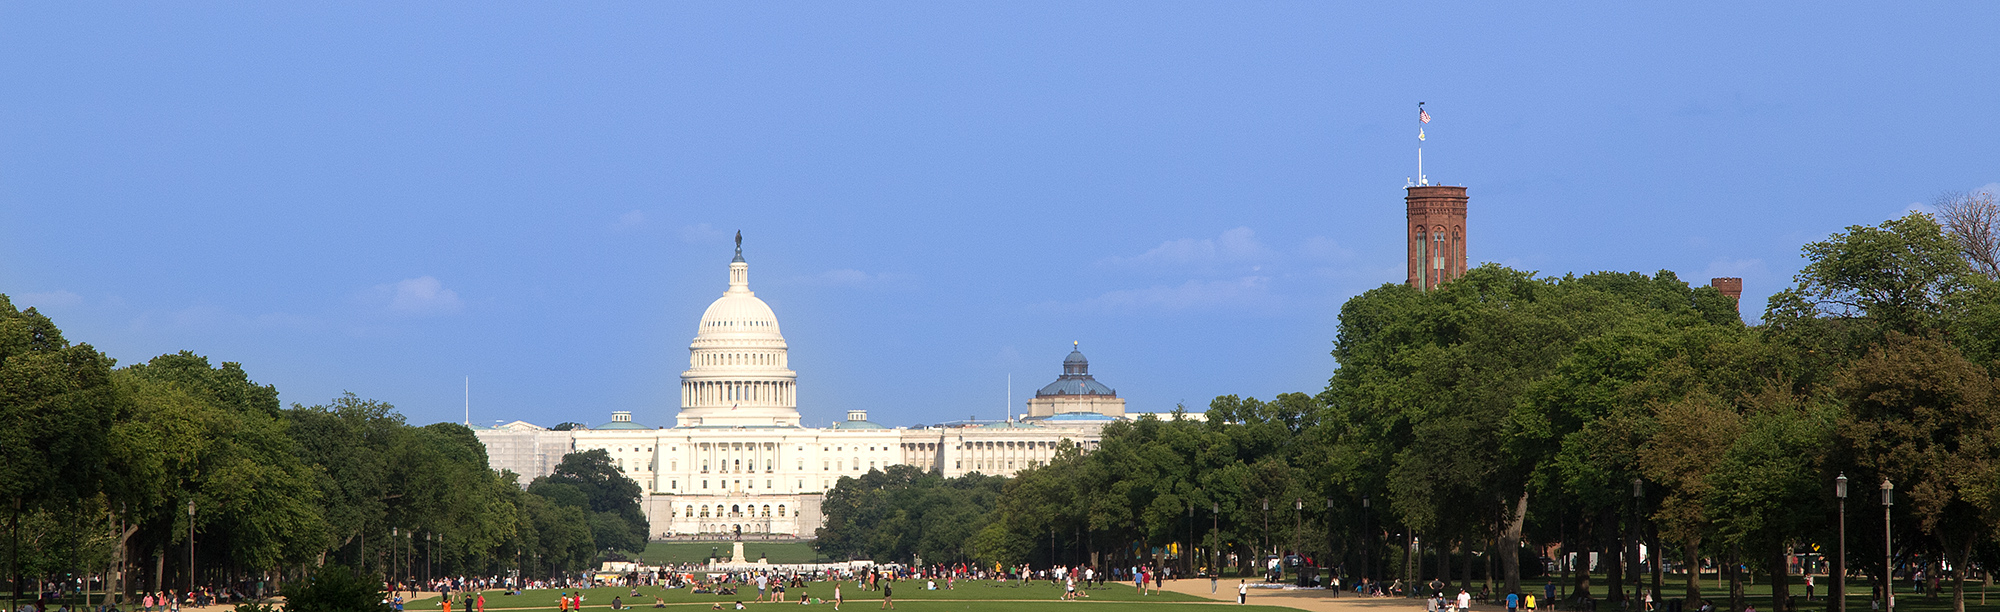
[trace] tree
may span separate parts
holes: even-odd
[[[185,545],[189,526],[186,505],[192,502],[196,508],[194,530],[199,533],[210,556],[207,566],[226,565],[262,572],[315,557],[328,541],[312,469],[306,466],[279,410],[275,388],[252,382],[238,363],[212,367],[204,357],[181,351],[120,370],[116,379],[131,404],[131,413],[121,421],[118,437],[126,443],[119,462],[132,468],[120,478],[129,519],[140,526],[145,545],[159,555],[169,546]]]
[[[1975,270],[1990,280],[2000,281],[2000,205],[1992,191],[1943,193],[1933,202],[1940,219],[1961,254]]]
[[[1956,298],[1972,288],[1972,270],[1954,240],[1946,236],[1938,222],[1920,212],[1874,226],[1852,226],[1824,241],[1810,243],[1803,248],[1808,262],[1798,275],[1798,286],[1773,296],[1765,320],[1781,328],[1821,317],[1840,319],[1864,318],[1873,324],[1864,342],[1871,342],[1890,331],[1915,334],[1942,327],[1963,307]]]
[[[1850,407],[1839,428],[1839,452],[1863,473],[1892,479],[1908,500],[1905,511],[1916,518],[1922,531],[1934,537],[1953,568],[1955,611],[1963,611],[1964,568],[1975,545],[1994,534],[1996,499],[1995,481],[2000,481],[2000,388],[1985,369],[1969,362],[1952,346],[1934,338],[1893,334],[1845,371],[1835,391]]]
[[[637,483],[624,476],[612,462],[608,453],[600,448],[567,454],[550,475],[538,478],[529,485],[529,493],[546,497],[559,504],[580,507],[592,514],[593,533],[599,548],[636,551],[644,549],[649,527],[639,504],[641,490]]]
[[[390,504],[401,501],[405,493],[388,491],[390,452],[408,427],[392,405],[345,393],[327,404],[308,406],[295,405],[284,413],[293,437],[298,441],[301,460],[314,468],[314,484],[324,502],[332,548],[339,550],[354,547],[349,562],[355,567],[365,567],[370,560],[361,543],[372,533],[381,543],[384,527],[416,528],[417,524],[389,525]]]
[[[54,323],[33,308],[17,311],[5,295],[0,295],[0,498],[13,500],[9,512],[9,570],[17,599],[21,591],[19,529],[24,510],[73,511],[79,502],[97,492],[105,472],[106,434],[115,413],[116,398],[110,377],[113,361],[86,344],[69,344]]]

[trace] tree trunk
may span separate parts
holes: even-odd
[[[1523,491],[1517,499],[1512,510],[1506,518],[1500,539],[1499,553],[1505,578],[1507,593],[1520,593],[1520,566],[1519,554],[1526,511],[1529,498],[1527,492]]]
[[[1688,570],[1686,581],[1685,606],[1689,608],[1699,608],[1702,598],[1699,575],[1700,571],[1699,545],[1700,541],[1698,537],[1692,537],[1683,544],[1684,562]]]
[[[1592,597],[1591,569],[1588,555],[1594,546],[1586,546],[1579,549],[1576,562],[1579,566],[1575,570],[1576,579],[1573,587],[1572,600],[1583,601]]]
[[[1745,598],[1740,559],[1740,545],[1731,543],[1727,557],[1727,569],[1729,577],[1729,594],[1730,608],[1727,612],[1740,612],[1745,609]]]
[[[1788,556],[1785,546],[1781,545],[1772,551],[1770,575],[1771,579],[1771,592],[1774,612],[1791,612],[1791,605],[1789,593]]]
[[[1953,612],[1965,612],[1965,570],[1972,544],[1972,538],[1965,538],[1964,543],[1959,545],[1956,550],[1951,551],[1954,556],[1951,560],[1953,579]]]
[[[1656,609],[1665,609],[1663,580],[1665,552],[1661,544],[1657,523],[1649,523],[1646,532],[1646,536],[1652,561],[1650,565],[1651,579],[1651,591],[1656,601]]]
[[[1624,560],[1625,539],[1622,535],[1608,543],[1615,548],[1607,547],[1600,558],[1605,559],[1607,571],[1607,601],[1622,601],[1626,599]]]

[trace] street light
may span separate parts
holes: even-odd
[[[1373,551],[1371,546],[1372,542],[1372,533],[1368,525],[1369,511],[1371,507],[1371,495],[1364,494],[1362,501],[1362,534],[1361,577],[1365,579],[1372,579],[1371,567]]]
[[[1264,515],[1264,524],[1263,543],[1262,548],[1259,552],[1258,564],[1262,564],[1261,556],[1265,554],[1264,550],[1269,550],[1269,511],[1270,507],[1268,498],[1262,499],[1262,507]]]
[[[1328,568],[1337,567],[1330,555],[1336,548],[1331,524],[1334,507],[1334,498],[1326,498],[1325,503],[1326,511],[1323,515],[1323,525],[1327,539],[1326,557],[1321,558],[1321,563],[1328,564],[1319,567]],[[1327,577],[1323,577],[1321,581],[1323,585],[1332,585],[1334,576],[1330,570]]]
[[[1886,612],[1894,612],[1893,579],[1893,549],[1890,517],[1893,504],[1893,483],[1885,476],[1880,487],[1884,512],[1885,571],[1883,572],[1885,607]]]
[[[184,592],[193,593],[193,588],[195,565],[194,523],[195,511],[195,504],[194,500],[188,500],[187,505],[189,558],[187,590]]]
[[[1220,571],[1219,562],[1219,543],[1218,539],[1219,527],[1219,502],[1211,502],[1212,527],[1211,532],[1211,560],[1210,570],[1212,577],[1219,576]]]
[[[1835,574],[1833,578],[1833,590],[1836,595],[1832,612],[1846,612],[1845,599],[1845,576],[1846,572],[1845,559],[1845,500],[1847,496],[1847,488],[1848,480],[1843,471],[1835,480],[1839,520],[1838,529],[1837,558],[1835,564]]]
[[[1302,498],[1295,498],[1294,508],[1295,514],[1294,544],[1291,554],[1297,558],[1299,564],[1298,577],[1303,577],[1304,566],[1303,563],[1303,557],[1300,551],[1300,532],[1302,529],[1302,515],[1303,503]]]

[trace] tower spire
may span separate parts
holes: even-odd
[[[735,237],[735,253],[733,262],[743,262],[745,261],[742,254],[742,232],[738,230]]]

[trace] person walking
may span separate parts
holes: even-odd
[[[880,580],[879,585],[883,593],[881,609],[895,609],[892,597],[892,592],[893,580]]]
[[[833,588],[833,598],[834,610],[838,611],[844,600],[842,594],[840,583],[836,581]]]
[[[1472,598],[1470,592],[1462,588],[1456,599],[1456,607],[1459,612],[1465,612],[1469,610],[1470,605]]]
[[[485,612],[484,608],[486,601],[483,592],[482,592],[477,595],[476,604],[476,612]]]
[[[1247,602],[1247,582],[1239,579],[1239,585],[1237,597],[1237,603],[1244,606]]]

